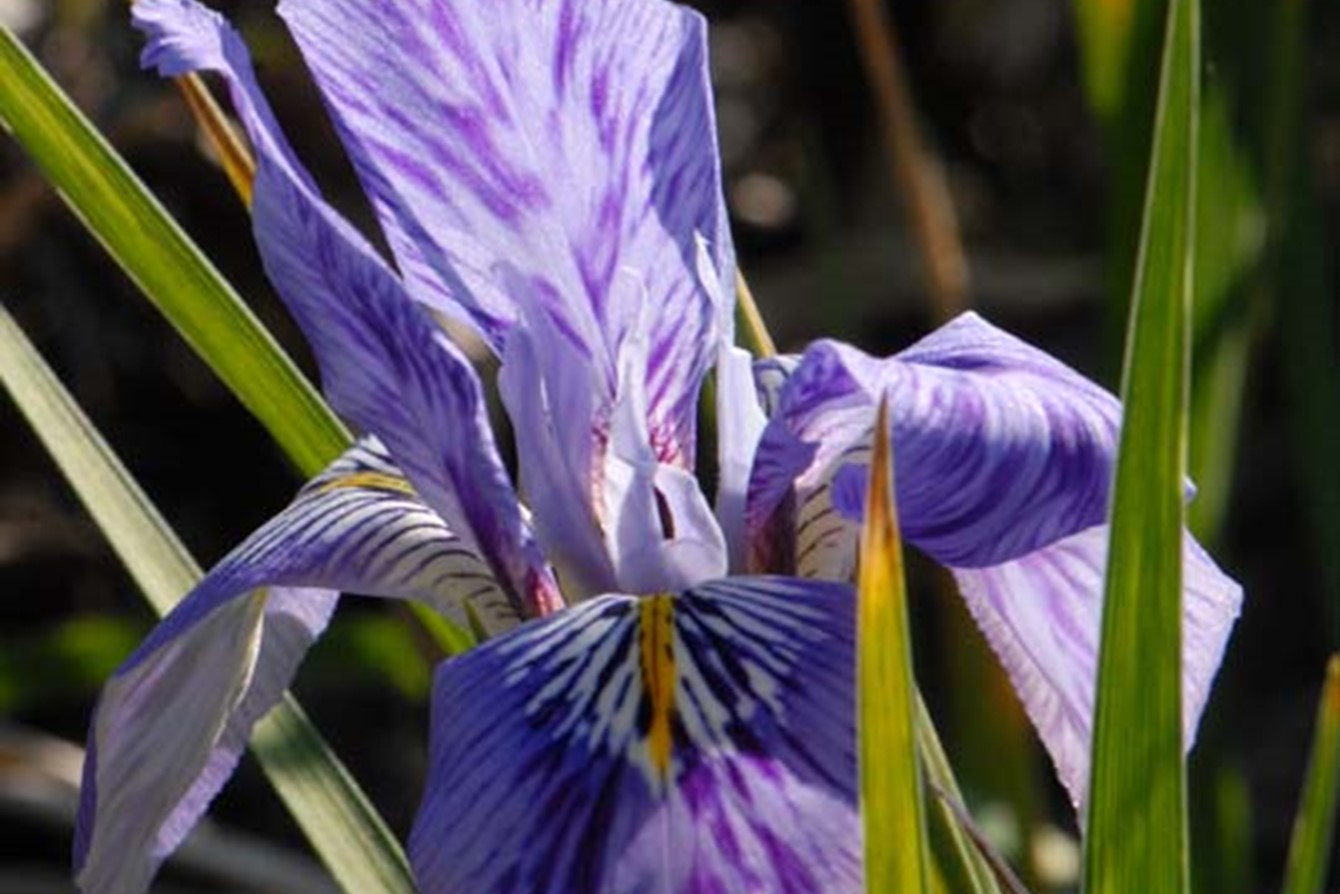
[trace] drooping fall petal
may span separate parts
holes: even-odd
[[[793,489],[798,505],[827,492],[841,475],[833,495],[852,498],[849,516],[860,515],[860,488],[878,395],[889,393],[898,487],[897,498],[905,538],[940,561],[962,567],[989,565],[1020,555],[1104,520],[1121,409],[1115,398],[1050,356],[989,325],[975,314],[965,314],[904,352],[882,361],[835,342],[818,342],[807,351],[783,388],[779,405],[762,437],[751,483],[748,514],[751,530],[759,530]]]
[[[1121,410],[1115,398],[1053,358],[968,313],[892,359],[876,360],[846,346],[824,341],[810,348],[785,379],[756,457],[750,493],[751,558],[755,564],[826,580],[850,578],[865,498],[873,410],[885,388],[890,396],[899,512],[905,538],[953,570],[970,608],[1006,668],[1077,806],[1086,783],[1106,542],[1105,522]],[[1241,600],[1241,591],[1187,535],[1184,643],[1186,744],[1189,748]]]
[[[853,666],[853,596],[849,586],[768,578],[737,578],[704,585],[680,594],[643,597],[607,595],[529,625],[444,664],[436,677],[428,785],[410,843],[411,859],[424,894],[461,891],[733,891],[856,892],[861,885],[860,824],[855,801]]]
[[[280,699],[312,641],[322,632],[342,590],[366,595],[421,598],[467,624],[467,614],[497,633],[519,622],[519,610],[495,580],[483,558],[471,552],[410,489],[374,442],[354,448],[306,488],[287,508],[219,563],[147,638],[107,685],[91,726],[74,860],[83,892],[144,891],[159,863],[180,843],[231,774],[256,721]]]
[[[1101,620],[1101,609],[1109,529],[1102,524],[1063,539],[1017,559],[986,568],[952,569],[968,608],[1002,662],[1026,710],[1047,747],[1061,779],[1076,806],[1083,805],[1087,786]],[[1183,720],[1185,747],[1189,750],[1241,604],[1242,587],[1225,575],[1189,535],[1185,537],[1183,579]]]

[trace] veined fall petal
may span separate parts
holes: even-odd
[[[857,495],[851,484],[860,483],[878,396],[888,391],[897,470],[897,498],[904,537],[941,562],[964,567],[994,564],[1104,521],[1120,416],[1118,400],[1063,364],[968,313],[890,359],[878,360],[837,342],[820,341],[809,348],[781,391],[780,403],[762,437],[750,486],[748,515],[751,530],[760,528],[794,485],[798,504],[828,491],[846,466],[852,467],[832,495]],[[848,516],[859,517],[860,501],[849,501]]]
[[[341,591],[422,600],[444,609],[461,624],[476,620],[494,633],[518,623],[521,612],[494,578],[485,560],[467,548],[411,490],[374,441],[357,445],[300,493],[293,503],[219,563],[155,629],[106,685],[91,727],[76,838],[75,863],[80,889],[88,893],[144,891],[159,863],[182,841],[232,772],[256,721],[278,701],[312,642],[324,629]]]
[[[668,596],[605,595],[519,629],[442,665],[435,682],[430,777],[410,844],[411,860],[423,893],[512,890],[534,892],[859,891],[861,882],[860,824],[856,806],[853,695],[853,594],[847,585],[768,578],[733,578]]]
[[[1082,802],[1087,776],[1106,546],[1106,516],[1121,410],[1116,398],[1051,357],[967,313],[895,357],[880,361],[843,345],[822,341],[809,349],[785,381],[757,454],[748,500],[752,560],[789,563],[779,568],[806,577],[846,580],[852,572],[863,506],[872,421],[880,393],[889,393],[900,520],[908,540],[953,571],[971,611],[1003,662],[1077,806]],[[1221,572],[1187,534],[1183,631],[1186,746],[1190,748],[1208,691],[1240,605],[1242,588]]]
[[[1004,666],[1025,709],[1047,747],[1059,776],[1077,809],[1084,803],[1087,788],[1109,527],[1102,524],[1070,536],[1024,556],[995,566],[952,570],[968,608]],[[1241,604],[1242,588],[1220,570],[1189,534],[1184,535],[1182,672],[1184,744],[1189,751]]]

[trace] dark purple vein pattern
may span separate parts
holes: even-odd
[[[1116,455],[1120,408],[1116,398],[1051,357],[968,313],[892,358],[878,360],[837,342],[816,342],[791,370],[771,365],[776,407],[756,454],[747,515],[754,563],[759,569],[846,581],[852,573],[863,510],[873,415],[881,395],[889,395],[900,523],[904,537],[953,571],[969,608],[1003,663],[1075,803],[1081,804],[1086,786],[1106,549],[1109,489]],[[1242,592],[1187,535],[1183,630],[1186,743],[1189,747],[1240,605]]]
[[[668,597],[603,596],[510,633],[441,666],[435,683],[429,781],[410,842],[411,859],[423,894],[471,891],[564,894],[575,892],[776,892],[853,894],[861,890],[861,827],[857,810],[853,679],[854,595],[847,585],[769,578],[731,578]],[[659,625],[663,635],[649,661],[649,626]],[[647,610],[652,599],[664,600],[665,617]],[[655,742],[657,719],[664,721],[661,751]]]

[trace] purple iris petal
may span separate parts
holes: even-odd
[[[725,290],[731,286],[721,282],[711,260],[708,246],[700,239],[697,269],[699,280],[710,296],[717,316],[716,401],[716,422],[718,473],[716,512],[728,552],[729,568],[733,573],[743,573],[747,567],[746,505],[749,479],[753,461],[766,419],[753,374],[751,356],[735,344],[735,303]]]
[[[1090,746],[1101,623],[1101,608],[1109,529],[1103,524],[1071,536],[1031,553],[994,567],[953,570],[966,604],[1004,665],[1025,708],[1037,728],[1077,809],[1082,806],[1088,782]],[[1223,574],[1188,534],[1184,550],[1183,717],[1185,747],[1189,750],[1241,603],[1241,586]]]
[[[311,642],[320,634],[336,604],[337,594],[329,590],[276,588],[265,595],[233,599],[191,627],[173,624],[171,615],[158,629],[172,625],[175,636],[150,653],[141,648],[106,685],[90,731],[76,832],[75,865],[79,889],[87,894],[146,891],[160,863],[182,842],[234,769],[254,724],[278,701]]]
[[[1104,520],[1120,413],[1116,399],[1054,359],[968,313],[906,351],[887,360],[877,360],[842,344],[825,341],[810,347],[783,389],[779,406],[763,435],[750,488],[748,515],[751,529],[759,531],[794,486],[799,501],[830,486],[830,479],[844,464],[863,461],[877,400],[887,392],[891,414],[900,523],[907,539],[944,563],[962,567],[990,565],[1021,555]]]
[[[442,665],[435,682],[429,782],[410,842],[411,860],[423,894],[462,891],[797,891],[855,892],[861,889],[861,829],[856,803],[852,592],[846,585],[763,578],[736,578],[661,597],[604,596],[519,629]]]
[[[470,552],[428,507],[406,492],[406,484],[374,443],[357,446],[310,485],[280,514],[229,555],[166,617],[117,672],[104,691],[92,725],[74,859],[82,891],[143,891],[160,861],[179,844],[233,770],[255,722],[280,699],[305,652],[335,609],[338,591],[423,599],[465,623],[467,612],[497,633],[521,620],[481,557]]]
[[[486,556],[497,574],[533,612],[553,609],[560,599],[527,528],[523,523],[512,486],[495,448],[478,379],[466,360],[422,308],[409,301],[400,282],[359,235],[322,200],[286,145],[255,82],[244,45],[222,18],[190,0],[148,0],[133,7],[134,22],[150,37],[143,59],[165,75],[206,68],[227,78],[235,105],[258,152],[253,214],[257,240],[269,276],[304,329],[320,365],[326,393],[334,407],[382,439],[423,496],[476,553]]]
[[[802,579],[736,578],[701,584],[742,565],[845,580],[852,570],[874,405],[891,397],[900,515],[908,539],[954,569],[971,609],[1004,662],[1077,801],[1086,773],[1107,498],[1120,409],[1112,396],[1048,356],[968,314],[889,361],[829,341],[751,372],[732,340],[733,260],[721,197],[701,17],[657,0],[286,0],[280,5],[322,90],[397,258],[398,275],[325,203],[285,142],[256,85],[244,47],[219,17],[187,0],[139,0],[134,17],[151,38],[143,59],[167,75],[202,68],[223,73],[259,157],[253,221],[267,271],[311,340],[331,403],[385,445],[425,503],[410,494],[397,467],[336,469],[223,563],[148,639],[109,687],[95,723],[76,854],[87,890],[141,889],[229,774],[254,719],[277,698],[343,589],[427,599],[494,632],[560,606],[557,591],[496,452],[477,377],[425,308],[471,322],[503,359],[500,388],[518,440],[521,480],[542,543],[584,604],[506,633],[438,671],[430,777],[410,847],[422,890],[860,890],[860,824],[855,804],[851,587]],[[1189,744],[1241,594],[1187,538],[1186,719]],[[718,366],[720,487],[715,518],[692,476],[698,387],[712,362]],[[162,787],[143,768],[155,747],[170,758]],[[246,593],[272,583],[325,589],[273,591],[267,601]],[[641,599],[617,593],[679,593]]]
[[[750,493],[751,559],[757,566],[786,568],[802,576],[846,580],[854,570],[867,479],[872,419],[881,393],[890,395],[899,514],[904,536],[953,570],[968,606],[1000,657],[1075,803],[1081,804],[1087,779],[1106,549],[1108,489],[1116,454],[1119,407],[1116,399],[1063,364],[971,315],[965,315],[902,353],[882,362],[831,341],[811,347],[783,383],[756,457]],[[1241,600],[1241,591],[1187,535],[1183,625],[1186,744],[1189,748]]]
[[[605,371],[613,373],[623,322],[612,300],[620,273],[631,272],[646,291],[651,347],[646,377],[648,424],[662,460],[692,467],[696,388],[712,357],[712,307],[693,277],[697,233],[709,240],[721,280],[732,283],[734,276],[720,180],[702,18],[688,9],[655,0],[505,0],[486,4],[457,0],[284,0],[279,7],[322,91],[416,298],[470,318],[501,354],[506,332],[523,314],[508,271],[519,272],[539,299]]]

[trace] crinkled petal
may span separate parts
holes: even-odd
[[[853,596],[848,586],[774,578],[737,578],[704,585],[674,597],[601,596],[558,615],[534,622],[441,666],[434,688],[429,782],[410,841],[411,861],[423,893],[512,890],[561,894],[579,891],[731,891],[854,892],[861,889],[861,828],[856,803],[853,677]]]
[[[74,859],[81,889],[87,892],[144,891],[159,863],[178,845],[231,773],[256,721],[278,701],[310,644],[324,628],[341,590],[370,595],[418,598],[438,606],[464,624],[468,615],[497,633],[519,622],[519,612],[494,579],[485,560],[467,549],[419,499],[372,442],[354,448],[300,494],[290,506],[219,563],[155,629],[106,686],[92,724]]]
[[[1056,766],[1058,774],[1081,813],[1088,779],[1104,577],[1109,527],[1101,524],[1026,555],[993,567],[952,569],[969,609],[1002,662]],[[1242,587],[1222,573],[1189,534],[1184,540],[1183,641],[1183,704],[1185,747],[1191,749],[1199,720],[1241,604]]]
[[[992,566],[1104,521],[1120,414],[1116,399],[1060,362],[993,327],[974,314],[965,314],[912,348],[884,361],[835,342],[818,342],[808,350],[782,390],[780,404],[763,435],[751,481],[747,514],[751,538],[767,525],[789,494],[800,504],[831,486],[845,464],[857,467],[847,475],[847,497],[858,496],[875,410],[881,395],[889,396],[900,520],[907,539],[942,562],[960,567]]]
[[[190,0],[146,0],[133,6],[134,21],[149,37],[143,61],[168,76],[202,68],[220,73],[228,81],[235,105],[258,153],[253,212],[255,232],[266,270],[311,342],[330,403],[368,432],[379,435],[422,496],[475,552],[486,557],[501,580],[539,613],[558,605],[557,591],[519,511],[518,501],[495,447],[478,379],[472,368],[423,308],[408,299],[401,283],[358,234],[322,200],[288,148],[256,84],[244,45],[222,18]]]
[[[733,281],[733,262],[721,191],[703,20],[687,8],[655,0],[503,0],[486,4],[458,0],[286,0],[279,7],[315,77],[416,298],[473,321],[498,352],[521,310],[504,266],[516,268],[543,302],[611,373],[623,318],[611,298],[618,274],[630,271],[641,280],[652,308],[652,361],[647,371],[650,428],[676,462],[691,467],[697,386],[711,359],[712,309],[693,276],[696,232],[709,240],[722,281]]]

